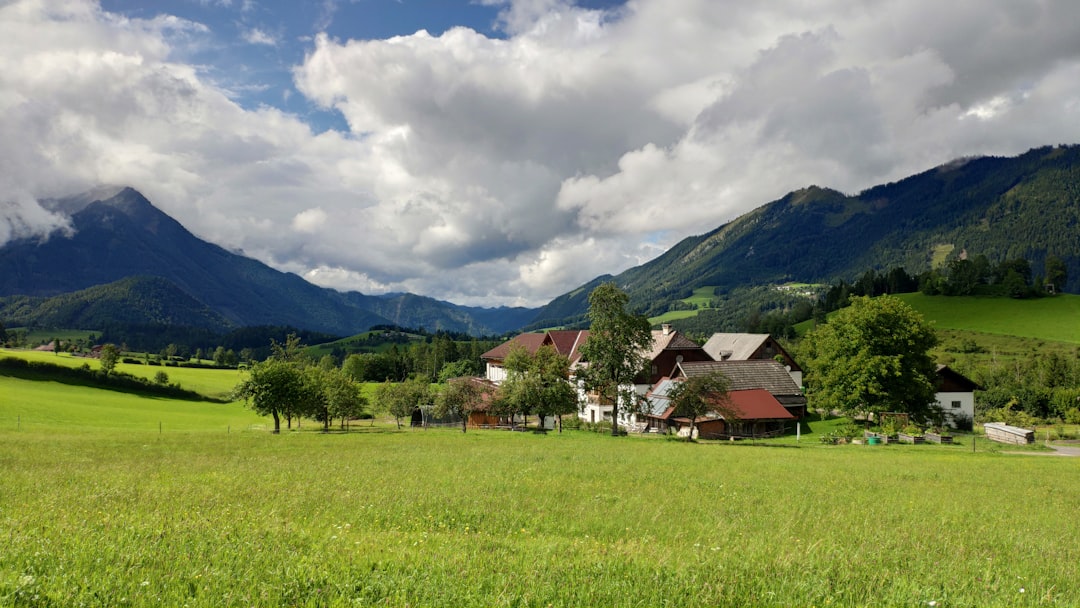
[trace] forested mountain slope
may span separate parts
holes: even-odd
[[[1063,258],[1069,271],[1065,291],[1080,292],[1080,146],[1037,148],[1015,158],[985,157],[959,160],[893,183],[874,187],[853,196],[814,186],[788,194],[706,234],[685,239],[658,258],[611,278],[630,295],[632,306],[651,315],[663,313],[672,301],[687,297],[696,287],[715,286],[722,293],[739,286],[793,282],[828,282],[838,279],[852,280],[869,269],[881,271],[900,264],[913,274],[929,269],[932,263],[962,254],[985,255],[992,261],[1025,257],[1039,273],[1047,253]],[[536,326],[580,320],[587,310],[587,291],[605,278],[601,277],[552,301],[537,317]]]

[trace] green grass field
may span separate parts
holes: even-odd
[[[1003,298],[927,296],[919,293],[898,295],[940,329],[964,330],[1080,344],[1080,295],[1064,294],[1053,297],[1023,300]]]
[[[493,431],[396,430],[388,423],[325,436],[306,424],[303,431],[275,436],[263,430],[269,423],[236,404],[209,404],[137,397],[108,391],[0,376],[0,468],[4,473],[0,504],[0,605],[53,606],[247,606],[432,605],[529,606],[880,605],[1003,606],[1080,604],[1076,471],[1076,459],[968,451],[968,446],[821,446],[809,435],[798,445],[789,437],[769,445],[689,444],[657,438],[617,438],[584,432],[542,435]],[[839,422],[810,419],[814,432],[823,432]]]
[[[116,370],[152,380],[158,372],[163,371],[168,375],[170,383],[179,383],[181,387],[213,398],[226,399],[242,376],[243,372],[233,369],[208,369],[173,367],[150,365],[118,363]],[[97,359],[73,356],[68,353],[59,353],[4,349],[0,348],[0,356],[14,356],[33,361],[40,361],[70,367],[80,367],[87,364],[93,369],[98,369],[100,365]]]

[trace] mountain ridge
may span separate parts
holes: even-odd
[[[481,323],[469,308],[410,294],[386,298],[319,287],[294,274],[283,272],[200,239],[134,189],[108,187],[65,198],[42,202],[47,209],[68,215],[73,233],[57,233],[47,240],[21,239],[0,246],[0,296],[50,298],[111,284],[130,277],[160,277],[225,319],[230,326],[288,325],[340,335],[350,335],[380,324],[395,324],[476,334],[500,334],[518,327],[508,327],[489,316]],[[394,318],[381,315],[377,310],[394,312]],[[202,327],[219,327],[217,321]]]
[[[891,183],[874,186],[852,196],[815,185],[788,193],[704,234],[687,237],[653,260],[608,278],[600,277],[556,298],[540,310],[532,327],[581,323],[587,310],[587,296],[592,286],[611,279],[630,295],[630,306],[652,317],[664,313],[674,301],[690,296],[695,288],[715,287],[721,295],[737,287],[798,282],[852,281],[867,270],[884,271],[895,265],[917,274],[930,268],[941,247],[973,255],[984,254],[992,261],[1023,257],[1040,269],[1048,252],[1063,258],[1070,274],[1065,291],[1080,292],[1080,146],[1038,147],[1015,157],[980,157],[959,159]]]

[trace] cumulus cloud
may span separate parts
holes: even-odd
[[[244,41],[250,44],[272,46],[276,46],[278,42],[277,38],[273,35],[259,28],[252,28],[242,32],[242,37]]]
[[[0,204],[0,239],[47,234],[64,223],[31,202],[98,183],[129,183],[201,236],[329,286],[370,292],[406,290],[469,304],[539,304],[602,273],[615,273],[653,257],[684,236],[703,232],[798,187],[815,184],[853,191],[972,154],[1013,154],[1038,145],[1080,141],[1080,4],[1062,0],[898,0],[750,3],[703,0],[636,0],[614,10],[586,10],[567,0],[484,0],[499,9],[500,39],[460,26],[435,37],[423,31],[384,40],[340,40],[318,35],[293,73],[296,89],[312,103],[343,115],[349,131],[315,133],[301,118],[270,107],[243,109],[180,52],[209,33],[206,26],[167,16],[142,21],[109,14],[89,0],[15,0],[0,7],[0,181],[10,203]],[[325,0],[318,13],[328,24],[338,4]],[[273,42],[263,31],[248,30],[249,43]]]

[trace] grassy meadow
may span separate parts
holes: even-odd
[[[4,472],[0,509],[0,605],[39,606],[426,605],[537,606],[868,605],[1007,606],[1080,604],[1076,475],[1077,459],[969,451],[970,446],[822,446],[811,435],[764,445],[690,444],[658,438],[615,438],[580,431],[546,435],[495,431],[397,430],[388,422],[325,435],[305,424],[303,431],[273,436],[264,420],[237,404],[214,404],[144,398],[84,387],[0,377],[0,471]],[[810,420],[814,434],[835,424]]]
[[[919,292],[897,296],[917,310],[938,329],[961,330],[1080,344],[1080,324],[1074,321],[1080,317],[1080,295],[1062,294],[1052,297],[1022,300],[1007,298],[927,296]]]

